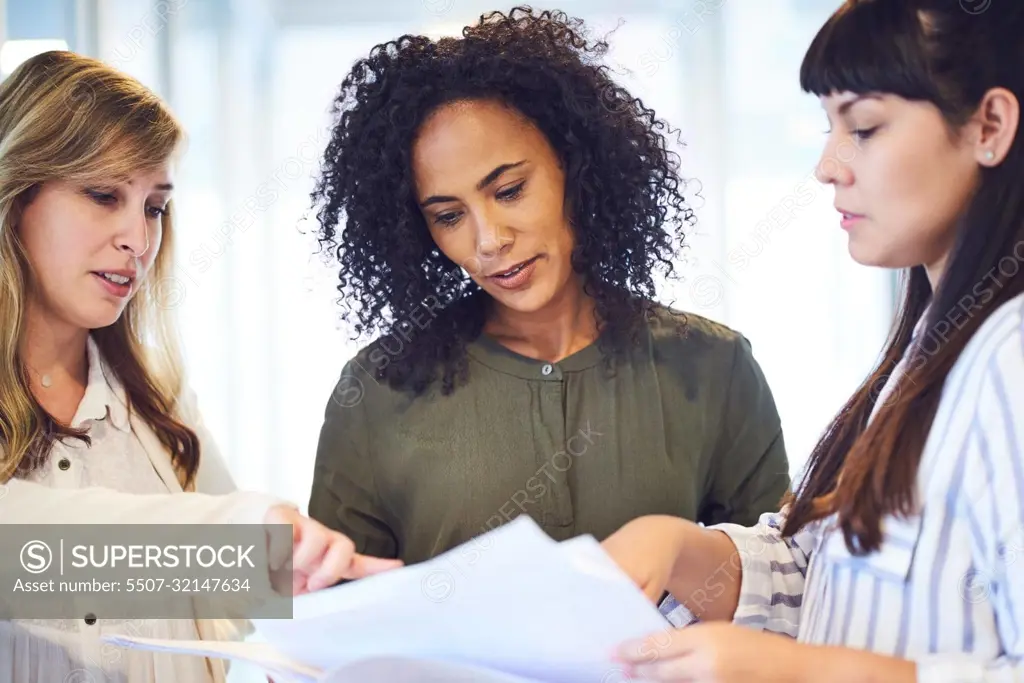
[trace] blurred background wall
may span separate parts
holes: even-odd
[[[378,43],[405,33],[452,34],[487,10],[512,8],[484,0],[0,0],[0,69],[5,75],[32,53],[60,46],[102,58],[144,81],[169,101],[189,131],[190,143],[178,176],[178,270],[163,286],[166,301],[180,312],[191,378],[208,421],[241,486],[275,492],[306,506],[321,417],[342,366],[359,345],[338,322],[333,273],[315,252],[308,196],[327,135],[327,113],[336,89],[352,62]],[[832,191],[812,178],[828,122],[816,99],[798,91],[798,69],[805,47],[839,0],[546,0],[533,6],[561,10],[588,20],[596,35],[613,29],[609,59],[620,80],[681,132],[684,175],[691,179],[698,221],[680,268],[687,279],[665,289],[661,299],[741,330],[750,340],[776,395],[796,475],[822,428],[873,364],[892,314],[894,282],[890,275],[852,263],[832,205]]]

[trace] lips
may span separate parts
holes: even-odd
[[[534,257],[532,258],[518,263],[504,270],[489,275],[488,277],[500,279],[512,277],[535,261],[539,257]]]
[[[532,258],[490,275],[488,279],[493,285],[509,292],[519,292],[524,291],[529,287],[535,273],[540,255]]]
[[[104,278],[113,283],[118,285],[127,286],[131,284],[134,280],[133,276],[111,271],[94,271],[94,274]]]
[[[91,273],[96,279],[97,283],[109,294],[121,299],[125,299],[132,294],[136,280],[137,272],[129,270],[111,270],[107,271],[92,271]]]

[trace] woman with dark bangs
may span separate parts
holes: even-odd
[[[553,537],[563,539],[585,533],[603,538],[641,514],[670,514],[710,523],[728,521],[749,524],[777,506],[788,489],[789,473],[779,417],[768,385],[742,333],[654,301],[657,271],[670,271],[693,215],[660,119],[611,79],[600,60],[608,45],[589,40],[581,23],[560,13],[516,8],[510,14],[492,13],[454,39],[405,36],[375,48],[346,76],[335,104],[337,117],[317,193],[322,243],[340,260],[339,291],[355,330],[379,335],[351,359],[325,412],[309,508],[310,516],[351,537],[360,551],[417,563],[526,513]]]
[[[1020,130],[1020,106],[1024,93],[1024,3],[921,0],[850,0],[839,9],[813,40],[801,70],[802,88],[819,96],[831,126],[817,174],[833,187],[852,257],[861,264],[905,270],[902,307],[879,364],[830,425],[811,456],[806,474],[777,514],[767,514],[753,527],[728,524],[704,528],[669,516],[637,519],[605,541],[605,547],[641,586],[653,593],[667,587],[679,605],[668,614],[680,629],[623,647],[620,655],[630,670],[650,681],[764,681],[1007,682],[1024,680],[1024,567],[1015,563],[1024,548],[1024,293],[1024,144]]]

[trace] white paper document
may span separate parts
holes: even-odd
[[[671,625],[590,535],[555,543],[526,515],[425,562],[295,598],[292,619],[254,621],[261,643],[185,642],[110,636],[107,641],[127,647],[162,650],[249,661],[281,680],[339,683],[343,681],[458,681],[461,670],[469,681],[564,683],[624,683],[629,679],[611,657],[619,643],[670,629]]]

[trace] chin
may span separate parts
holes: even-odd
[[[509,291],[493,287],[487,290],[490,296],[496,301],[507,308],[519,313],[534,313],[543,309],[551,302],[552,297],[546,289],[540,286],[535,285],[527,289],[519,291]]]
[[[903,260],[895,259],[883,254],[872,254],[862,255],[854,254],[851,250],[851,255],[857,264],[866,267],[890,270],[901,270],[912,267],[917,264],[904,262]]]
[[[872,245],[860,243],[852,238],[849,243],[848,250],[851,257],[855,262],[862,266],[895,269],[899,269],[905,266],[883,249],[879,249],[877,245]]]
[[[867,267],[884,267],[884,265],[873,258],[859,254],[855,250],[851,249],[850,254],[853,260],[859,265]]]
[[[119,306],[115,306],[99,304],[77,312],[79,313],[71,319],[80,327],[91,330],[108,327],[114,324],[120,319],[123,314],[123,308]]]

